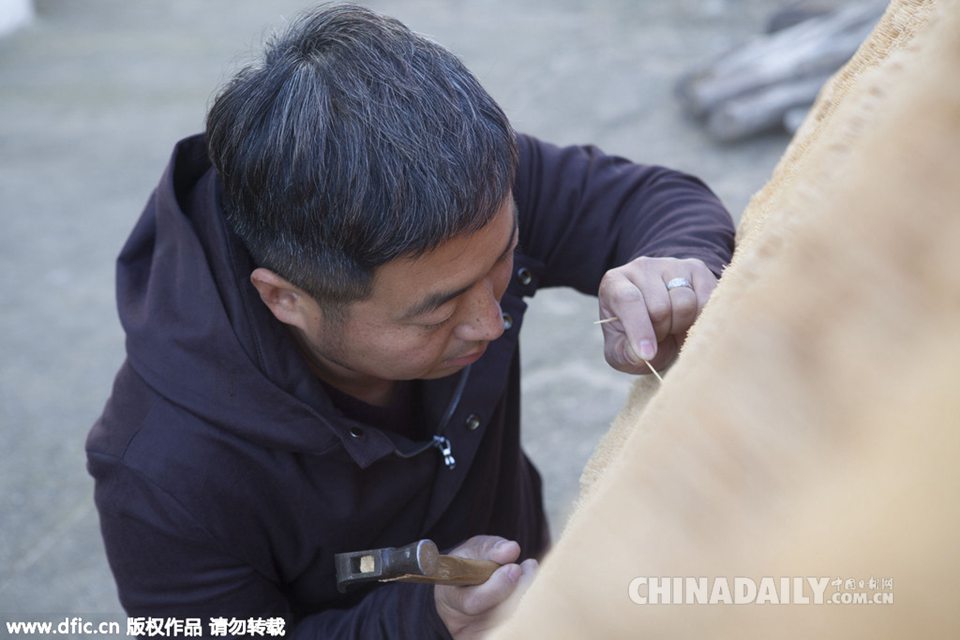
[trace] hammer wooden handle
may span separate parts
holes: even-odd
[[[488,560],[475,560],[447,555],[440,555],[436,577],[444,582],[441,584],[462,585],[475,585],[485,583],[495,570],[502,565]]]
[[[437,558],[438,562],[436,571],[430,576],[407,574],[386,581],[395,581],[425,583],[445,585],[470,586],[484,583],[497,568],[502,566],[496,562],[485,560],[477,560],[448,555],[441,555]]]

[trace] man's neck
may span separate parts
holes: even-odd
[[[398,384],[394,381],[379,381],[375,384],[352,384],[348,381],[334,380],[324,376],[311,362],[311,368],[318,377],[326,383],[343,393],[355,398],[367,404],[382,407],[390,405],[396,395]]]
[[[383,407],[389,405],[396,395],[397,382],[392,380],[376,379],[356,375],[340,366],[320,359],[305,345],[298,335],[297,343],[312,373],[325,383],[346,394],[370,405]]]

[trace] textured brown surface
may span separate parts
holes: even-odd
[[[958,637],[960,614],[952,596],[960,558],[957,546],[960,436],[960,292],[960,204],[960,4],[955,0],[894,2],[873,37],[825,89],[813,114],[743,218],[739,252],[663,386],[644,408],[638,390],[588,467],[583,500],[517,613],[494,637]],[[628,585],[635,576],[779,576],[894,577],[894,606],[724,606],[634,605],[628,598]]]

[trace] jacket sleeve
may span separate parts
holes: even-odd
[[[298,619],[279,585],[236,556],[208,534],[173,498],[128,468],[111,462],[113,469],[109,477],[99,477],[95,493],[108,560],[117,583],[120,601],[130,618],[179,619],[198,619],[204,637],[211,637],[211,622],[216,619],[247,621],[252,618],[262,620],[283,618],[285,638],[389,638],[397,640],[451,637],[437,614],[431,585],[394,584],[378,586],[346,607],[330,608]],[[249,637],[249,632],[228,629],[227,637]],[[94,453],[90,464],[102,466],[104,462]]]
[[[540,286],[571,286],[584,293],[594,296],[604,272],[640,256],[699,258],[717,277],[733,254],[734,228],[731,217],[717,197],[697,178],[656,165],[639,165],[622,158],[605,154],[593,146],[558,147],[524,135],[518,135],[519,161],[514,190],[519,212],[520,244],[523,253],[542,264]]]

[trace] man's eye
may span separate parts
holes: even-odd
[[[441,327],[449,322],[454,317],[451,315],[446,318],[438,322],[434,322],[423,324],[424,328],[431,329],[436,329]]]

